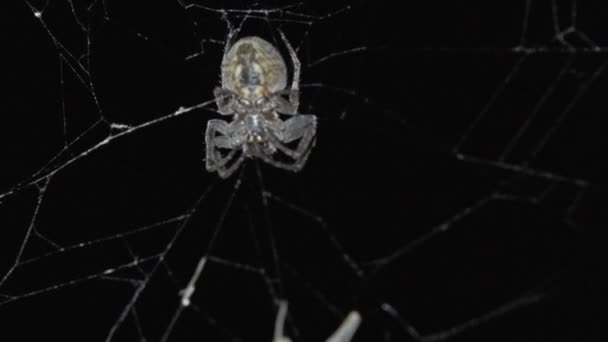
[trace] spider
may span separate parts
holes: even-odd
[[[300,63],[294,50],[282,32],[281,37],[289,52],[292,61],[293,75],[290,89],[287,88],[287,67],[278,50],[269,42],[256,36],[245,37],[238,40],[224,52],[221,68],[221,87],[215,87],[214,94],[219,114],[233,116],[231,122],[217,119],[208,120],[205,136],[206,150],[206,169],[210,172],[217,172],[221,178],[227,178],[234,173],[246,158],[258,158],[275,167],[296,172],[301,170],[305,164],[313,146],[316,134],[316,116],[298,114]],[[292,116],[284,121],[279,117],[279,113]]]

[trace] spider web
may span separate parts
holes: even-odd
[[[593,305],[601,295],[598,233],[605,219],[599,209],[604,188],[602,114],[607,52],[603,11],[584,1],[526,1],[470,7],[460,4],[409,4],[407,13],[378,2],[345,1],[322,5],[311,2],[168,2],[68,1],[25,1],[3,11],[10,26],[4,32],[8,90],[1,119],[2,176],[0,180],[0,319],[6,340],[28,340],[41,333],[49,339],[125,341],[188,340],[271,341],[279,304],[289,302],[284,334],[299,342],[326,339],[353,309],[363,317],[355,341],[518,340],[572,340],[602,335],[600,305]],[[301,113],[318,115],[319,129],[316,145],[304,170],[294,175],[251,160],[227,181],[204,171],[203,134],[207,120],[218,117],[211,91],[219,82],[219,66],[228,33],[263,36],[286,54],[278,33],[283,31],[302,59]]]

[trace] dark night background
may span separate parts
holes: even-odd
[[[601,120],[607,111],[608,13],[597,1],[513,1],[474,3],[439,1],[394,2],[349,0],[317,2],[239,1],[206,1],[185,10],[178,1],[47,1],[2,3],[3,107],[0,128],[0,341],[26,341],[42,334],[47,340],[112,341],[160,341],[179,306],[179,291],[186,286],[201,255],[209,258],[192,299],[193,305],[182,312],[172,330],[169,341],[270,341],[279,298],[290,302],[286,333],[295,341],[320,341],[330,335],[350,310],[359,310],[363,320],[354,341],[598,341],[606,338],[606,315],[600,302],[604,294],[601,229],[605,226],[606,127]],[[258,35],[275,44],[286,55],[277,30],[283,30],[302,60],[300,112],[317,115],[319,123],[316,145],[304,170],[294,175],[251,160],[227,181],[205,171],[203,134],[207,120],[220,117],[211,104],[129,132],[121,125],[137,126],[212,99],[213,88],[219,84],[219,68],[228,26],[241,28],[237,36]],[[287,7],[264,14],[258,10]]]

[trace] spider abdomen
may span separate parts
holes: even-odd
[[[235,92],[244,97],[254,99],[262,96],[268,93],[272,93],[281,90],[285,88],[287,81],[286,77],[287,71],[285,63],[278,50],[267,41],[255,36],[241,38],[231,47],[224,57],[222,64],[222,87]]]

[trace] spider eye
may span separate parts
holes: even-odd
[[[256,105],[260,106],[264,104],[267,100],[267,98],[265,97],[263,97],[256,100]]]

